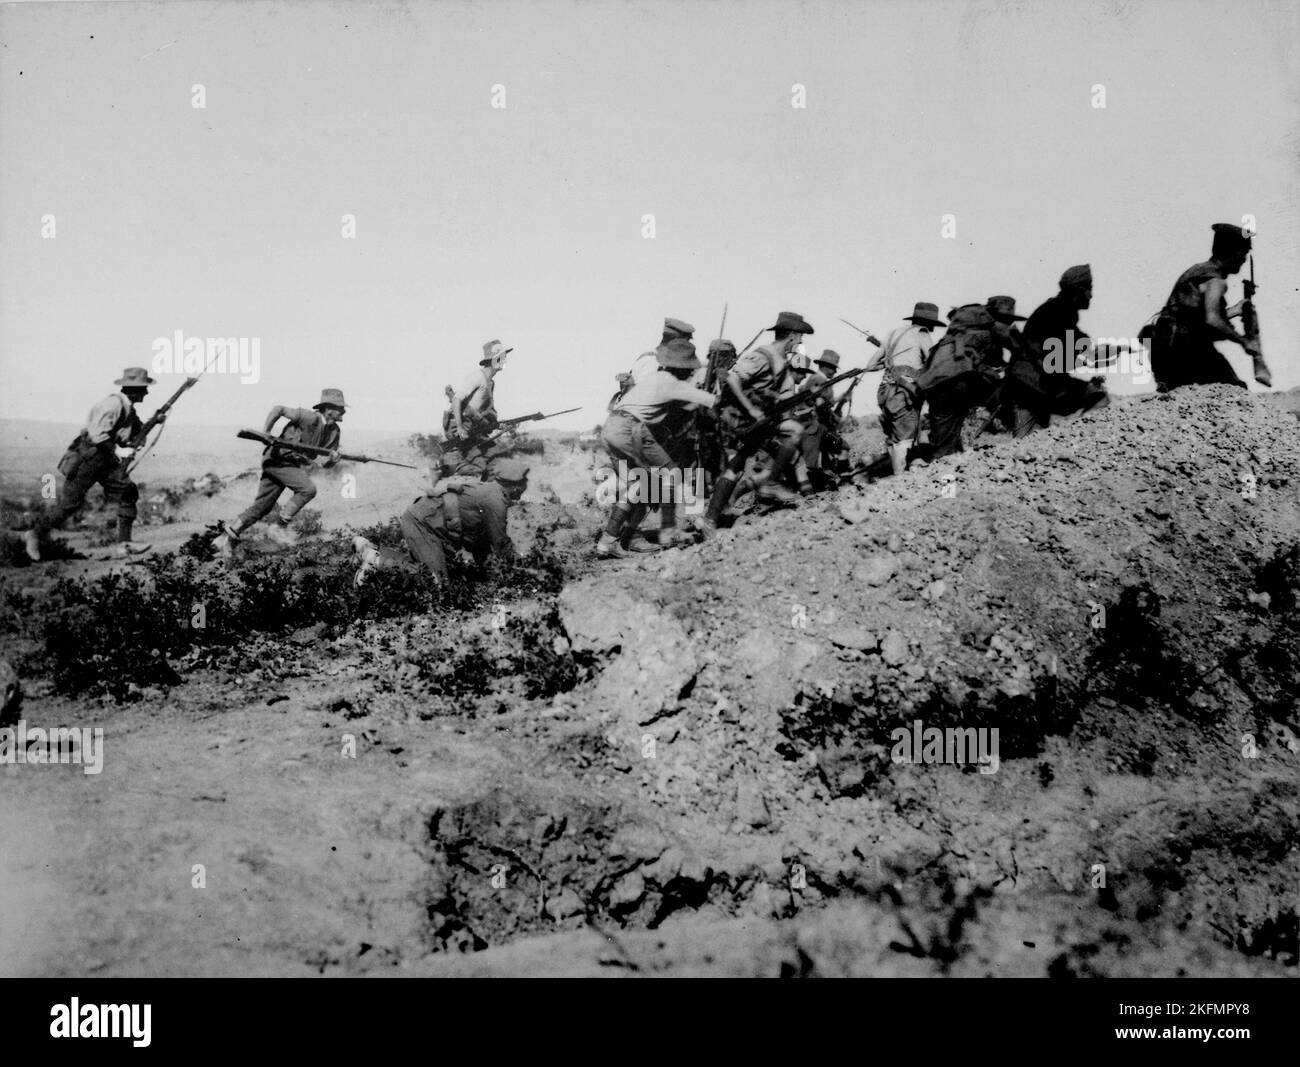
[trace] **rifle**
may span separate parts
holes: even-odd
[[[758,331],[747,345],[740,351],[739,355],[742,355],[750,349],[758,340],[761,335],[767,328],[763,328]]]
[[[526,422],[546,420],[564,414],[581,410],[581,406],[547,414],[539,412],[503,420],[497,420],[496,429],[501,430],[507,430]]]
[[[1271,373],[1264,359],[1260,342],[1258,318],[1254,304],[1254,296],[1256,289],[1253,266],[1253,254],[1249,255],[1250,277],[1243,280],[1244,298],[1242,302],[1241,313],[1243,332],[1248,341],[1253,342],[1258,351],[1252,354],[1255,381],[1268,388],[1272,383]]]
[[[781,420],[781,416],[790,409],[806,404],[820,393],[842,381],[862,375],[866,368],[856,368],[842,373],[811,389],[793,394],[777,401],[760,420],[755,422],[741,432],[742,439],[750,439],[770,428]]]
[[[876,347],[881,347],[882,343],[879,339],[869,332],[858,327],[842,317],[840,321],[844,323],[864,337],[868,342]]]
[[[270,448],[279,448],[310,456],[330,455],[332,450],[325,448],[293,442],[288,442],[264,432],[250,429],[242,429],[237,432],[237,438],[257,441]],[[363,463],[373,462],[411,469],[420,469],[413,465],[356,454],[339,453],[339,459]]]
[[[196,376],[187,377],[177,390],[142,424],[140,430],[129,440],[129,446],[138,450],[126,465],[125,470],[128,474],[142,461],[153,448],[161,436],[161,430],[146,447],[141,448],[148,439],[149,434],[157,427],[161,425],[166,415],[181,396],[196,384],[199,379],[209,369],[207,364]]]
[[[493,432],[483,437],[469,436],[463,439],[456,438],[454,434],[447,434],[446,439],[449,447],[459,450],[471,448],[485,449],[512,431],[514,427],[526,422],[550,419],[559,415],[581,410],[581,406],[547,414],[538,412],[505,420],[498,420]]]

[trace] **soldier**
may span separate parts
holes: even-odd
[[[655,348],[642,353],[634,360],[630,370],[615,376],[618,388],[607,406],[608,412],[613,412],[623,397],[634,385],[655,374],[659,368],[658,352],[675,339],[691,340],[694,332],[694,326],[679,319],[669,317],[664,319],[663,331],[659,345]]]
[[[219,523],[220,532],[227,536],[226,552],[232,551],[246,529],[270,513],[286,488],[294,493],[289,503],[280,510],[277,521],[270,525],[269,536],[278,543],[290,545],[297,541],[289,523],[315,496],[318,491],[307,472],[318,462],[324,469],[337,465],[340,440],[339,424],[345,413],[344,395],[337,389],[327,388],[322,390],[321,400],[310,409],[274,406],[266,416],[264,432],[270,434],[277,421],[283,417],[289,423],[280,436],[286,442],[330,449],[330,454],[322,459],[271,446],[264,450],[261,479],[253,504],[235,519]]]
[[[806,405],[799,405],[790,413],[804,424],[800,448],[800,457],[796,467],[801,491],[809,492],[826,488],[830,483],[824,468],[824,447],[828,440],[835,436],[834,399],[830,390],[822,389],[837,370],[840,357],[834,350],[826,349],[813,364],[806,359],[791,363],[798,381],[796,392],[814,394]]]
[[[661,364],[658,359],[658,353],[673,340],[680,339],[693,340],[694,326],[676,318],[665,318],[661,340],[659,346],[638,356],[631,366],[629,387],[657,374]]]
[[[360,563],[353,579],[358,586],[364,584],[373,570],[424,564],[439,585],[447,580],[447,555],[461,550],[469,553],[480,567],[491,557],[510,559],[516,554],[508,533],[508,511],[526,491],[529,469],[520,459],[493,457],[481,476],[469,468],[459,468],[455,474],[438,478],[429,494],[416,499],[399,518],[407,554],[379,549],[365,537],[354,537],[354,552]]]
[[[921,410],[925,399],[916,382],[916,376],[925,365],[933,345],[932,330],[944,327],[936,304],[917,301],[912,315],[904,317],[906,324],[892,331],[866,366],[867,372],[885,370],[877,393],[882,431],[885,435],[893,473],[900,476],[906,469],[909,452],[916,442],[920,427]]]
[[[1165,392],[1183,385],[1221,383],[1245,386],[1224,356],[1216,349],[1215,341],[1226,340],[1237,344],[1254,357],[1261,353],[1259,343],[1233,330],[1228,320],[1241,314],[1241,304],[1226,308],[1227,279],[1241,270],[1251,249],[1251,238],[1236,224],[1213,224],[1212,258],[1188,269],[1180,275],[1157,321],[1152,343],[1152,368],[1158,391]]]
[[[479,367],[461,383],[460,388],[452,391],[451,407],[444,417],[443,426],[445,436],[461,440],[474,439],[490,434],[496,428],[497,414],[494,404],[494,379],[504,366],[505,358],[514,349],[504,347],[500,340],[494,339],[483,344],[483,357],[479,362]]]
[[[1089,265],[1068,268],[1060,278],[1058,294],[1041,304],[1025,323],[1018,351],[1014,351],[1007,371],[1009,399],[1014,412],[1013,434],[1018,438],[1050,425],[1052,414],[1062,416],[1106,406],[1110,399],[1100,379],[1085,380],[1068,373],[1072,367],[1091,365],[1093,358],[1091,339],[1078,328],[1079,312],[1091,306],[1092,277]]]
[[[804,336],[813,335],[813,327],[796,312],[782,311],[770,331],[775,334],[772,342],[754,348],[740,357],[727,376],[721,409],[721,420],[741,442],[713,490],[706,519],[707,526],[716,525],[753,453],[766,447],[774,456],[770,467],[755,479],[757,499],[771,503],[791,503],[796,495],[781,483],[799,451],[804,427],[798,419],[783,416],[771,434],[762,439],[746,433],[749,426],[762,420],[775,402],[793,395],[797,383],[789,359],[802,344]]]
[[[716,402],[714,395],[692,386],[688,380],[701,365],[692,342],[679,336],[656,350],[660,371],[633,386],[619,402],[602,428],[602,440],[613,461],[620,466],[615,502],[595,549],[599,558],[614,558],[626,555],[621,542],[627,532],[635,531],[652,502],[670,503],[662,498],[681,492],[680,468],[674,465],[694,444],[686,440],[684,427],[689,426],[696,408],[712,408]],[[654,545],[641,535],[630,533],[627,548],[633,551],[652,551],[675,543],[675,498],[671,509],[665,506],[659,545]],[[649,492],[653,500],[641,499]]]
[[[961,431],[967,416],[976,408],[988,403],[995,394],[1003,371],[1002,342],[993,319],[985,305],[969,304],[950,311],[946,335],[933,346],[927,364],[916,377],[930,408],[930,446],[932,458],[937,459],[964,450]]]
[[[133,524],[137,515],[138,487],[130,480],[127,464],[137,451],[132,445],[139,437],[142,425],[134,406],[142,401],[154,381],[143,367],[129,367],[115,383],[120,389],[93,406],[79,435],[69,446],[57,468],[65,476],[57,502],[46,511],[25,534],[25,548],[32,561],[40,561],[40,543],[52,529],[58,529],[81,507],[90,488],[97,483],[103,486],[106,499],[116,507],[117,539],[113,554],[124,557],[147,549],[131,541]],[[164,416],[154,416],[157,423],[164,421]]]

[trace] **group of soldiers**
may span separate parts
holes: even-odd
[[[867,336],[877,348],[862,371],[883,373],[876,396],[888,453],[857,471],[848,471],[838,426],[844,398],[831,395],[841,359],[829,348],[811,360],[804,346],[814,327],[798,312],[782,311],[769,329],[773,339],[738,354],[729,340],[712,341],[706,365],[695,355],[692,326],[676,318],[666,319],[660,345],[639,357],[620,380],[603,433],[604,445],[619,467],[618,492],[595,551],[602,558],[620,557],[629,551],[654,551],[690,540],[676,530],[677,472],[694,458],[716,456],[704,464],[712,482],[706,511],[692,523],[700,537],[708,537],[728,515],[728,506],[742,486],[753,490],[756,502],[780,506],[857,474],[896,475],[964,449],[963,432],[973,414],[988,412],[977,435],[999,421],[1017,439],[1050,425],[1053,417],[1074,417],[1109,403],[1103,376],[1079,377],[1075,370],[1096,370],[1113,364],[1126,350],[1122,343],[1095,343],[1079,326],[1080,313],[1091,307],[1092,268],[1084,263],[1063,271],[1057,292],[1027,317],[1016,313],[1015,298],[1006,294],[954,308],[942,319],[937,304],[921,301],[882,342]],[[1151,368],[1159,392],[1194,384],[1225,383],[1246,387],[1214,345],[1223,339],[1239,345],[1254,359],[1256,380],[1270,385],[1251,304],[1254,283],[1247,283],[1247,300],[1227,308],[1226,279],[1241,271],[1251,250],[1251,235],[1235,224],[1215,224],[1210,258],[1182,273],[1155,320],[1138,335],[1150,352]],[[649,509],[662,512],[656,541],[639,528]],[[723,443],[716,452],[706,446],[714,438]],[[1229,323],[1240,315],[1243,333]]]
[[[1092,302],[1092,268],[1080,264],[1061,274],[1058,292],[1025,318],[1006,294],[954,308],[942,319],[937,304],[921,301],[886,337],[862,369],[840,373],[841,355],[829,348],[811,357],[804,345],[815,329],[799,312],[782,311],[768,330],[772,339],[741,351],[725,338],[710,342],[706,363],[696,354],[691,324],[666,318],[659,344],[638,357],[620,380],[600,436],[618,471],[616,496],[594,549],[600,559],[661,550],[712,535],[742,491],[764,506],[786,506],[857,474],[895,474],[963,449],[962,427],[976,410],[990,413],[980,432],[999,419],[1018,438],[1050,425],[1052,418],[1088,412],[1109,402],[1102,377],[1080,378],[1074,369],[1105,367],[1117,354],[1079,330],[1079,316]],[[512,553],[506,514],[526,489],[529,468],[505,447],[495,406],[495,381],[512,349],[493,339],[485,344],[477,369],[456,388],[449,387],[442,446],[431,471],[431,487],[399,517],[406,550],[382,549],[360,536],[354,542],[358,585],[380,568],[424,566],[437,579],[446,578],[448,557],[461,550],[480,562]],[[1214,344],[1226,339],[1254,357],[1257,380],[1269,384],[1250,297],[1230,309],[1226,304],[1227,279],[1244,268],[1252,238],[1236,224],[1217,224],[1210,258],[1181,273],[1161,311],[1144,331],[1158,390],[1215,382],[1244,386]],[[148,431],[164,421],[167,404],[144,425],[134,411],[154,382],[144,368],[127,368],[113,393],[95,406],[58,466],[64,478],[58,497],[26,534],[27,554],[39,561],[42,541],[80,508],[89,489],[98,482],[116,508],[118,555],[141,550],[131,539],[138,495],[129,470]],[[274,406],[265,418],[265,435],[283,421],[283,429],[265,450],[256,498],[243,514],[217,524],[212,535],[232,557],[246,529],[269,516],[272,539],[293,543],[292,518],[317,494],[309,471],[339,463],[340,425],[347,407],[340,389],[326,389],[312,408]],[[888,454],[859,471],[850,470],[838,428],[859,374],[882,371],[877,397]],[[708,507],[678,528],[684,471],[698,470],[706,477]],[[654,529],[642,529],[651,509],[660,513]],[[1229,321],[1240,315],[1245,330],[1238,334]],[[275,508],[285,489],[293,494],[287,505]],[[852,379],[838,398],[832,386]],[[1069,363],[1048,357],[1064,352]]]

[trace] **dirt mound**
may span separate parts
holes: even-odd
[[[591,560],[593,456],[551,449],[539,458],[528,501],[511,515],[512,537],[550,569],[455,594],[429,613],[390,590],[373,606],[339,584],[347,540],[328,536],[292,558],[251,567],[252,587],[235,589],[196,560],[157,569],[187,608],[202,582],[240,611],[267,581],[275,625],[250,644],[210,610],[208,635],[185,635],[181,688],[133,693],[112,765],[148,778],[165,736],[194,754],[206,805],[217,795],[246,798],[248,826],[260,810],[335,811],[330,825],[367,827],[363,843],[335,834],[364,884],[346,902],[316,885],[316,837],[285,838],[281,866],[256,871],[266,907],[302,916],[296,940],[260,931],[247,959],[258,973],[362,973],[398,966],[408,973],[1037,975],[1278,974],[1296,966],[1296,844],[1300,834],[1300,422],[1238,390],[1210,387],[1133,400],[1016,443],[1003,438],[904,477],[811,498],[794,510],[752,517],[695,548],[603,564]],[[139,930],[96,944],[105,971],[190,972],[257,927],[245,901],[209,896],[201,931],[184,905],[165,903],[148,914],[168,938],[144,953]],[[144,857],[190,867],[163,818],[130,829],[32,777],[10,780],[16,805],[67,820],[92,819],[90,838],[131,843],[115,862],[124,895]],[[193,742],[217,729],[266,753],[261,778],[219,746]],[[63,591],[64,612],[89,650],[96,606]],[[118,579],[115,596],[146,626],[145,591]],[[66,712],[37,676],[29,718]],[[400,877],[367,866],[371,848],[402,858]],[[182,807],[193,838],[216,816]],[[325,506],[327,530],[350,514]]]

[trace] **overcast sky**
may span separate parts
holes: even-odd
[[[839,316],[884,334],[920,299],[948,307],[1009,292],[1025,314],[1053,292],[1064,267],[1092,263],[1096,294],[1081,323],[1094,336],[1130,336],[1160,307],[1179,272],[1209,255],[1210,224],[1255,215],[1261,329],[1278,388],[1300,385],[1300,70],[1300,5],[1291,0],[1111,2],[534,2],[520,3],[220,3],[4,5],[0,18],[0,416],[79,421],[126,365],[151,363],[154,339],[173,335],[259,338],[260,382],[213,374],[182,400],[175,418],[205,424],[257,424],[271,404],[311,405],[327,385],[346,392],[349,423],[375,429],[430,430],[439,422],[445,384],[461,379],[495,336],[516,348],[497,384],[501,415],[585,405],[560,427],[600,422],[617,373],[657,340],[665,314],[693,321],[702,352],[729,301],[727,333],[740,346],[784,308],[799,311],[817,327],[808,349],[837,348],[853,366],[868,354]],[[356,238],[342,237],[343,215],[356,216]],[[955,215],[956,238],[942,237],[943,215]],[[143,411],[181,379],[166,378]],[[643,237],[643,215],[654,215],[655,237]]]

